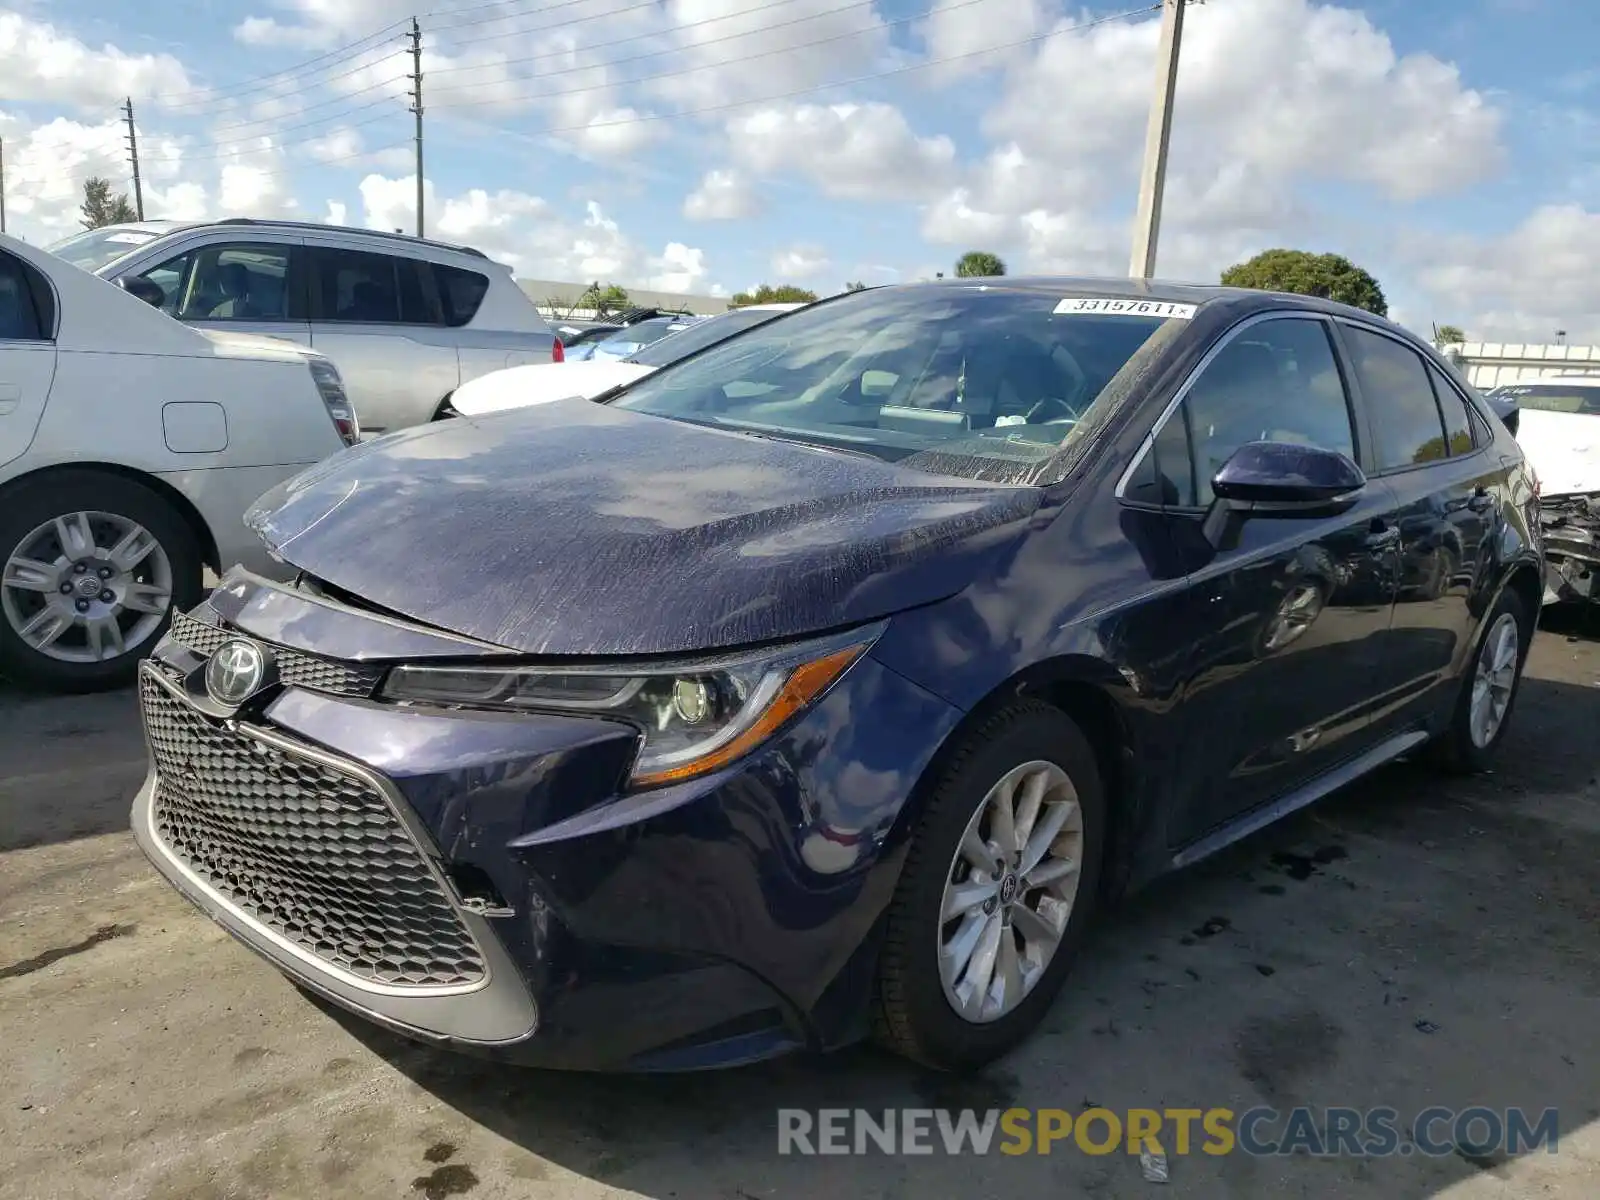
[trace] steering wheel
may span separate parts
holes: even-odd
[[[1074,406],[1059,397],[1046,396],[1034,403],[1025,413],[1025,419],[1028,424],[1042,424],[1052,419],[1074,421],[1079,419],[1080,414]],[[1054,418],[1046,415],[1051,409],[1057,414]]]

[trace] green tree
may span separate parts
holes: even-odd
[[[109,225],[134,221],[137,217],[126,193],[112,194],[110,181],[100,177],[90,177],[84,183],[84,200],[81,207],[82,223],[86,229],[94,229]]]
[[[1005,276],[1006,272],[1005,263],[997,256],[987,251],[968,251],[956,262],[955,275],[960,278]]]
[[[1388,306],[1381,287],[1372,275],[1340,255],[1320,254],[1279,248],[1264,251],[1248,261],[1231,266],[1220,276],[1223,285],[1315,296],[1347,304],[1383,316],[1387,316]]]
[[[785,303],[813,303],[819,299],[815,292],[793,285],[784,284],[774,286],[763,283],[752,291],[736,293],[730,300],[728,306],[730,310],[754,304]]]
[[[1436,348],[1442,349],[1446,346],[1462,343],[1466,341],[1465,333],[1460,327],[1449,324],[1435,326],[1434,341]]]
[[[846,292],[856,292],[866,290],[867,286],[864,282],[858,281],[846,282],[845,289]]]
[[[631,301],[626,289],[616,284],[602,285],[596,281],[580,297],[577,307],[592,309],[599,315],[619,312],[630,307]]]

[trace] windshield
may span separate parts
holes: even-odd
[[[664,337],[645,347],[630,357],[630,362],[657,368],[663,367],[738,333],[783,315],[785,311],[746,308],[715,316]]]
[[[80,269],[93,272],[159,237],[160,233],[124,228],[109,227],[89,230],[61,240],[47,247],[49,251]]]
[[[1163,302],[1079,301],[1048,292],[989,287],[880,289],[845,296],[754,329],[637,383],[613,402],[616,406],[672,418],[869,453],[918,467],[987,478],[1023,475],[1102,422],[1122,390],[1107,387],[1165,325],[1179,330],[1188,322],[1169,318],[1174,306]]]
[[[1600,415],[1600,386],[1563,384],[1556,382],[1504,386],[1491,393],[1489,398],[1513,401],[1521,409],[1592,415]]]
[[[648,345],[666,336],[676,326],[683,327],[680,321],[665,318],[646,320],[619,329],[598,342],[598,346],[618,349]]]

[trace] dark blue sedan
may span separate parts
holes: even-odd
[[[139,680],[153,763],[132,815],[143,850],[176,887],[304,987],[407,1035],[528,1064],[634,1070],[692,1070],[869,1037],[936,1068],[970,1069],[1003,1054],[1036,1026],[1069,974],[1083,936],[1107,898],[1202,857],[1399,756],[1423,751],[1451,770],[1483,768],[1504,736],[1541,599],[1536,499],[1514,438],[1419,339],[1372,315],[1306,297],[1076,278],[897,286],[840,296],[714,345],[598,402],[575,400],[405,430],[346,451],[263,498],[249,520],[297,577],[286,586],[234,570],[201,608],[177,618]]]

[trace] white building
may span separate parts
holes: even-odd
[[[1468,342],[1444,347],[1444,353],[1455,360],[1473,385],[1484,391],[1500,385],[1563,374],[1584,373],[1600,374],[1600,346],[1573,346],[1558,344],[1531,344]]]

